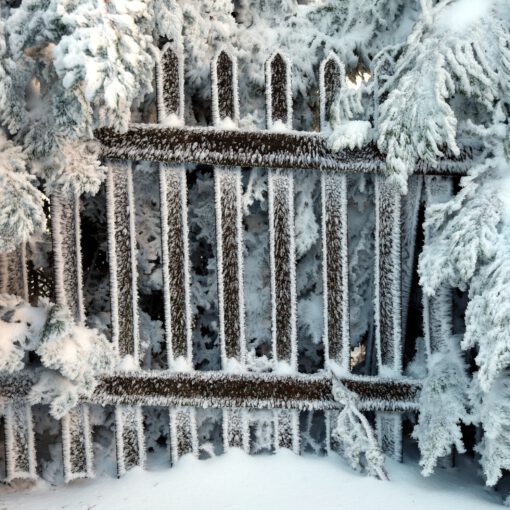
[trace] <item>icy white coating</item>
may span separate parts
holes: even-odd
[[[216,53],[211,63],[211,84],[212,114],[214,126],[218,127],[234,129],[239,124],[239,98],[238,75],[238,64],[237,59],[229,52],[225,49],[221,48]],[[232,68],[232,80],[231,84],[233,96],[233,107],[234,113],[233,118],[228,119],[222,116],[219,110],[218,70],[218,59],[222,53],[226,55],[230,61]]]
[[[76,285],[77,291],[77,305],[78,311],[77,318],[79,325],[84,325],[85,319],[85,310],[83,292],[83,274],[82,261],[81,238],[81,228],[80,205],[80,195],[76,192],[74,196],[74,224],[75,226],[74,233],[76,252],[76,273],[77,281]]]
[[[342,285],[341,289],[333,289],[340,293],[339,300],[334,303],[341,311],[340,339],[341,345],[340,359],[331,360],[340,363],[344,370],[349,371],[350,361],[349,316],[348,277],[347,216],[347,184],[345,175],[327,174],[321,174],[322,214],[323,282],[323,306],[324,328],[325,364],[326,366],[331,356],[330,348],[329,327],[330,320],[328,304],[329,294],[328,261],[329,257],[337,255],[336,253],[331,253],[327,243],[331,241],[327,235],[327,220],[330,215],[340,217],[341,229],[339,233],[341,245],[341,273]]]
[[[118,476],[122,476],[131,468],[137,466],[144,468],[146,455],[145,448],[142,411],[140,406],[117,406],[115,409],[115,423],[116,445],[117,467]]]
[[[402,370],[401,311],[401,296],[400,289],[401,267],[400,251],[401,241],[401,196],[397,188],[382,177],[375,178],[376,216],[375,236],[376,240],[375,263],[375,311],[377,358],[379,374],[387,377],[400,375]],[[389,259],[383,260],[381,254],[381,243],[390,244]],[[383,342],[387,344],[386,350],[390,353],[390,364],[382,358]],[[382,331],[384,319],[388,319],[385,326],[391,327],[390,335],[383,338]],[[381,311],[383,302],[387,305],[383,308],[392,310],[390,319],[383,317]],[[384,275],[390,279],[390,285],[384,288],[381,284],[381,279]],[[386,276],[381,273],[381,264],[385,265]]]
[[[276,296],[279,290],[277,286],[276,261],[276,241],[275,236],[279,234],[275,230],[275,209],[280,208],[287,211],[286,217],[280,219],[287,224],[287,236],[289,240],[288,253],[289,257],[287,261],[290,278],[290,288],[283,290],[289,293],[289,299],[286,306],[290,312],[288,327],[290,331],[290,359],[282,361],[288,361],[293,370],[297,370],[297,339],[296,316],[297,311],[295,270],[296,272],[295,249],[294,220],[294,179],[292,173],[282,170],[270,170],[268,176],[268,201],[270,249],[271,285],[272,307],[272,337],[273,359],[279,362],[277,351],[278,334],[277,327],[277,317],[278,313]],[[287,203],[275,203],[283,200]]]
[[[63,456],[64,478],[66,483],[76,479],[94,477],[94,469],[93,462],[94,458],[93,449],[92,434],[89,416],[89,409],[87,405],[79,405],[71,410],[62,418],[61,423]],[[75,458],[80,465],[76,466],[74,461]]]
[[[321,131],[327,131],[330,127],[327,118],[327,103],[334,98],[327,98],[327,94],[325,78],[325,68],[328,63],[332,62],[336,65],[339,75],[339,81],[342,86],[345,82],[345,67],[334,51],[330,51],[325,59],[321,62],[319,70],[319,89],[320,111],[320,125]]]
[[[222,418],[223,447],[224,447],[225,452],[234,447],[242,449],[245,453],[250,453],[250,425],[248,411],[245,409],[232,408],[228,409],[223,409]]]
[[[110,162],[108,166],[106,184],[106,211],[108,231],[108,260],[110,272],[110,296],[111,318],[112,342],[118,353],[119,351],[119,316],[118,305],[119,293],[117,277],[117,257],[115,235],[115,219],[114,182],[112,165],[115,163]]]
[[[265,67],[265,80],[266,86],[265,90],[266,96],[266,120],[268,129],[272,129],[274,124],[273,105],[273,81],[272,63],[277,55],[282,58],[286,66],[285,88],[286,110],[286,118],[284,122],[288,129],[292,129],[293,108],[292,87],[292,71],[291,73],[292,63],[285,53],[279,50],[275,50],[266,62]]]
[[[245,320],[244,291],[243,251],[242,196],[241,168],[214,168],[215,188],[216,225],[217,243],[217,256],[218,302],[220,325],[220,343],[222,363],[222,368],[227,371],[230,365],[226,350],[225,324],[226,320],[239,320],[239,365],[244,366],[246,359]],[[223,219],[223,211],[225,196],[222,192],[225,185],[229,192],[233,186],[235,190],[235,199],[236,223],[235,227],[237,252],[236,254],[238,271],[236,276],[238,292],[238,296],[225,296],[224,272]],[[225,315],[225,298],[236,299],[238,303],[239,316],[230,318]],[[227,194],[227,199],[232,199],[231,194]]]
[[[385,453],[394,459],[401,462],[402,460],[402,420],[403,418],[401,413],[378,412],[376,415],[376,429],[379,443]]]
[[[300,440],[299,417],[299,410],[274,410],[275,438],[275,450],[277,451],[281,448],[285,448],[289,449],[299,456],[300,452]]]
[[[130,242],[131,278],[132,304],[133,328],[133,344],[134,342],[133,356],[135,360],[139,360],[140,333],[139,328],[138,292],[138,288],[137,281],[138,277],[137,258],[135,219],[135,203],[133,193],[133,185],[132,166],[128,164],[127,173],[127,187],[129,211],[129,234]]]
[[[167,126],[178,127],[184,125],[184,58],[182,50],[178,48],[176,44],[168,42],[163,47],[157,58],[156,75],[156,88],[157,106],[159,123]],[[178,81],[179,107],[178,111],[167,111],[164,100],[165,82],[169,77],[163,76],[162,64],[162,60],[168,52],[172,52],[176,57],[178,61]],[[170,78],[175,81],[175,75]]]
[[[55,193],[52,199],[51,224],[52,238],[54,262],[54,269],[55,275],[54,286],[55,298],[57,303],[66,306],[67,302],[64,284],[64,254],[62,248],[62,244],[63,242],[61,229],[62,213],[62,208],[61,197]]]
[[[17,478],[33,479],[37,479],[36,464],[36,457],[31,406],[27,402],[17,401],[8,401],[4,403],[5,456],[6,458],[6,477],[5,481],[9,482]]]
[[[196,412],[194,408],[188,407],[171,407],[169,411],[170,427],[170,455],[172,464],[174,464],[184,455],[191,453],[197,458],[199,454],[199,445],[196,418]]]

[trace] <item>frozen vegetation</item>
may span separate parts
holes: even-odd
[[[235,445],[253,453],[267,453],[283,446],[303,453],[326,454],[330,435],[351,466],[382,479],[397,478],[393,488],[339,470],[337,483],[332,471],[337,460],[325,460],[323,479],[314,459],[245,458],[233,451],[203,467],[187,457],[167,478],[184,495],[201,469],[211,487],[232,474],[239,493],[244,489],[236,465],[256,487],[263,487],[264,464],[300,477],[310,469],[309,486],[324,496],[324,509],[335,499],[349,507],[359,489],[369,507],[377,506],[381,494],[402,508],[427,491],[422,508],[441,508],[468,498],[458,488],[475,480],[478,465],[488,486],[501,488],[510,463],[510,140],[508,124],[510,89],[510,3],[500,0],[4,0],[0,14],[0,378],[27,373],[29,406],[0,397],[5,433],[6,479],[44,477],[31,493],[7,496],[7,504],[32,509],[37,493],[63,507],[73,491],[99,509],[90,480],[60,493],[45,486],[97,473],[107,478],[115,449],[120,473],[142,463],[165,444],[176,458],[187,453],[210,458]],[[101,374],[113,371],[130,373],[139,369],[184,372],[222,370],[230,374],[334,374],[333,394],[340,412],[253,411],[87,405]],[[337,174],[303,169],[225,168],[191,164],[166,165],[154,161],[115,162],[102,159],[97,130],[108,127],[124,134],[134,122],[141,134],[160,128],[213,127],[224,132],[316,133],[333,153],[366,155],[366,173]],[[422,380],[417,407],[400,416],[361,412],[358,397],[338,381],[350,373],[396,381]],[[157,485],[167,483],[159,471],[145,475],[135,470],[115,490],[129,487],[137,506],[162,498]],[[404,457],[412,439],[418,447],[423,476],[436,476],[428,487],[411,468],[384,463],[383,449],[399,458],[402,418],[405,424]],[[422,176],[422,170],[444,172],[445,159],[459,160],[466,171],[463,177]],[[436,478],[460,456],[461,474]],[[201,504],[182,498],[176,508]],[[322,78],[332,71],[337,90]],[[207,160],[208,146],[192,148]],[[147,484],[147,498],[143,504],[137,493]],[[34,439],[45,445],[35,454]],[[437,481],[440,493],[428,494]],[[282,488],[293,479],[281,477]],[[72,449],[81,444],[83,457]]]

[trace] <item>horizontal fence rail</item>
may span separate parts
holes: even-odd
[[[419,161],[410,180],[410,192],[406,198],[385,177],[385,158],[375,144],[334,152],[328,147],[329,112],[339,90],[345,85],[345,68],[333,52],[320,65],[320,133],[293,131],[292,62],[281,52],[272,53],[265,66],[266,130],[239,130],[238,68],[235,57],[223,50],[215,55],[211,67],[213,127],[185,127],[184,56],[171,42],[163,47],[156,69],[157,124],[132,124],[124,134],[103,128],[96,132],[108,170],[106,188],[112,343],[120,356],[131,356],[130,368],[140,366],[140,341],[136,229],[133,160],[158,161],[161,230],[164,321],[167,361],[163,370],[135,370],[101,374],[92,397],[82,401],[61,421],[65,480],[93,476],[93,438],[89,414],[90,404],[113,406],[118,475],[145,463],[144,406],[167,407],[170,462],[175,463],[183,454],[199,455],[198,408],[220,408],[224,449],[237,447],[253,453],[250,437],[268,429],[273,451],[282,447],[300,453],[300,411],[324,411],[327,452],[341,450],[332,432],[341,405],[333,399],[333,379],[328,371],[330,362],[342,371],[342,383],[359,397],[359,409],[375,412],[379,439],[386,453],[400,460],[402,451],[402,413],[417,411],[421,382],[403,377],[403,343],[414,258],[413,238],[404,237],[409,230],[415,234],[423,187],[427,192],[426,203],[434,203],[435,189],[449,187],[453,176],[466,174],[473,154],[466,149],[457,157],[444,157],[435,167]],[[221,371],[200,373],[193,368],[192,311],[188,217],[188,175],[185,164],[205,164],[213,167],[218,288],[218,315]],[[323,300],[324,371],[311,375],[298,374],[298,353],[294,191],[295,171],[299,169],[320,171],[321,231]],[[251,373],[247,365],[242,192],[243,168],[260,167],[268,169],[269,260],[271,283],[271,350],[274,373]],[[348,173],[372,174],[375,185],[374,294],[375,355],[377,375],[361,376],[351,374],[348,225]],[[55,194],[51,199],[56,301],[69,307],[79,324],[86,321],[82,284],[80,225],[80,197]],[[25,371],[12,375],[0,374],[0,399],[6,400],[4,424],[7,455],[7,479],[36,477],[36,460],[31,406],[25,400],[34,381],[32,372]],[[28,298],[25,247],[17,253],[0,256],[0,289]],[[449,290],[445,288],[441,300],[425,301],[427,353],[433,352],[442,339],[438,319],[448,306]]]
[[[334,399],[332,393],[333,381],[331,377],[318,375],[281,376],[273,374],[227,374],[220,372],[177,373],[164,371],[133,371],[110,374],[99,377],[99,383],[88,403],[107,405],[177,406],[227,408],[321,410],[339,409],[340,405]],[[361,409],[368,410],[406,412],[416,410],[421,387],[418,380],[382,378],[370,376],[352,376],[341,380],[346,388],[358,394]],[[0,376],[0,397],[10,398],[14,396],[23,397],[29,393],[33,376],[28,372],[9,376]]]
[[[315,132],[279,132],[267,130],[235,130],[206,127],[167,127],[155,124],[132,124],[124,134],[109,128],[103,128],[96,131],[95,136],[100,140],[102,156],[109,159],[145,160],[172,163],[186,163],[228,166],[302,169],[374,174],[385,172],[385,158],[373,143],[361,149],[346,149],[336,152],[329,149],[325,136]],[[472,154],[467,148],[459,157],[441,159],[435,167],[419,160],[413,173],[428,175],[463,175],[469,170]]]

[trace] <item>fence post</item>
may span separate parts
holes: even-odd
[[[168,365],[171,370],[193,370],[192,341],[192,315],[190,301],[190,273],[187,204],[187,186],[186,169],[184,165],[169,165],[159,164],[160,177],[162,248],[165,319],[165,329],[168,359]],[[162,48],[156,69],[157,83],[157,94],[158,122],[164,124],[169,122],[184,125],[184,74],[182,53],[176,50],[170,42]],[[198,456],[198,443],[195,410],[191,408],[169,408],[170,440],[169,446],[171,461],[176,462],[183,454],[190,453]]]
[[[348,245],[347,234],[348,230],[347,207],[347,174],[323,172],[321,177],[323,268],[324,324],[324,337],[325,365],[332,363],[341,369],[346,374],[350,372],[349,293],[348,270]],[[321,131],[328,128],[331,107],[337,93],[345,83],[345,70],[343,65],[332,51],[321,64],[319,77],[320,91],[320,109]],[[335,425],[338,411],[326,411],[327,451],[339,451],[339,446],[332,436],[332,429]]]
[[[83,325],[85,320],[83,297],[81,248],[80,209],[80,196],[75,192],[68,195],[61,189],[54,192],[51,197],[51,231],[54,260],[55,299],[57,304],[67,307],[78,324]],[[66,482],[79,478],[91,477],[94,475],[93,460],[92,435],[89,420],[88,406],[80,404],[74,408],[61,420],[64,476]]]
[[[232,371],[244,370],[246,352],[244,322],[243,247],[242,184],[241,169],[238,167],[214,168],[216,215],[217,262],[221,363],[224,371]],[[223,49],[213,59],[211,69],[213,122],[216,127],[227,129],[237,129],[239,120],[237,61]],[[248,411],[241,409],[223,409],[223,436],[225,449],[238,446],[248,452],[249,442]]]
[[[133,193],[132,168],[130,163],[108,162],[106,188],[107,200],[107,215],[111,312],[112,342],[121,357],[131,356],[134,367],[139,367],[139,339],[136,244],[135,219],[135,207]],[[143,433],[143,419],[141,406],[122,406],[118,405],[115,412],[118,476],[122,475],[133,466],[144,466],[145,458],[145,449]]]
[[[296,285],[295,276],[296,266],[295,255],[294,212],[294,178],[291,171],[282,169],[270,169],[268,175],[269,227],[270,243],[271,288],[272,304],[272,332],[273,358],[277,365],[283,364],[293,372],[297,372],[297,358],[298,354],[296,324]],[[267,60],[265,72],[266,82],[266,108],[268,129],[292,130],[292,108],[291,63],[283,54],[276,52]],[[275,431],[280,447],[288,447],[298,454],[300,450],[299,437],[299,411],[281,410],[275,416]],[[282,423],[282,432],[278,429]],[[283,430],[292,430],[290,434]]]
[[[382,176],[375,176],[376,240],[375,277],[375,318],[378,373],[380,377],[399,377],[402,373],[402,331],[401,322],[402,316],[401,293],[402,289],[401,274],[401,194],[398,185]],[[398,413],[377,413],[377,431],[383,450],[396,460],[402,460],[402,415]]]

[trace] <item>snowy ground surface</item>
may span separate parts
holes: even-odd
[[[298,457],[289,452],[281,452],[273,456],[249,456],[234,449],[227,454],[205,461],[199,461],[189,456],[184,458],[174,467],[169,469],[162,458],[147,471],[133,470],[120,480],[104,476],[95,480],[77,481],[63,487],[52,487],[40,482],[30,489],[19,492],[0,487],[0,510],[64,509],[69,510],[160,510],[165,509],[188,510],[268,510],[272,509],[285,510],[399,510],[403,509],[424,510],[490,510],[501,509],[501,495],[482,488],[480,479],[459,469],[441,470],[429,479],[421,478],[416,463],[403,465],[387,460],[387,468],[392,482],[383,482],[354,473],[339,457]]]

